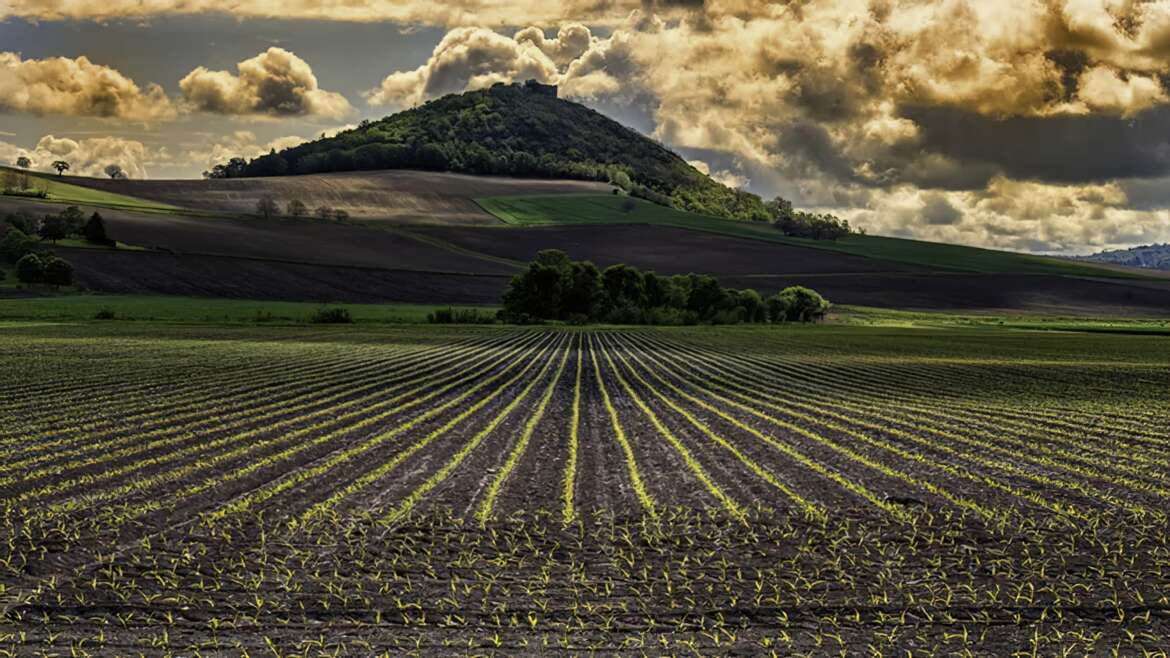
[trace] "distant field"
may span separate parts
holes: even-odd
[[[479,204],[508,224],[519,226],[531,226],[565,224],[619,224],[642,223],[672,226],[832,251],[943,270],[994,273],[1048,274],[1118,277],[1140,277],[1141,273],[1124,272],[1071,261],[962,246],[874,236],[850,236],[835,242],[798,239],[784,236],[769,225],[732,221],[683,212],[641,200],[611,195],[573,195],[554,197],[520,196],[476,199]],[[634,206],[631,211],[624,206],[632,201]]]
[[[379,304],[317,304],[313,303],[203,298],[172,296],[110,295],[64,295],[32,298],[0,299],[0,320],[91,321],[99,311],[107,310],[113,312],[117,321],[193,322],[232,323],[305,323],[319,308],[346,308],[356,323],[421,323],[426,321],[427,314],[446,305]],[[469,308],[495,310],[491,307],[459,305],[456,309]]]
[[[384,170],[298,176],[209,180],[133,180],[119,181],[91,178],[66,178],[69,182],[95,190],[126,194],[153,202],[205,212],[239,216],[255,214],[258,200],[265,195],[271,196],[284,208],[289,200],[299,199],[312,211],[323,205],[348,211],[353,221],[375,221],[402,224],[494,224],[498,221],[472,201],[477,196],[584,193],[609,190],[605,184],[580,181],[504,178],[402,170]]]
[[[1063,656],[1160,656],[1170,632],[1164,597],[1170,585],[1170,428],[1164,420],[1170,377],[1170,342],[1161,337],[922,327],[791,326],[615,330],[594,328],[229,326],[118,322],[56,323],[0,322],[0,418],[0,474],[0,651],[8,655],[346,655]]]
[[[46,201],[59,204],[86,205],[132,210],[140,212],[154,212],[171,213],[180,209],[171,205],[130,196],[106,189],[100,189],[64,182],[78,179],[71,178],[60,180],[48,174],[29,174],[36,187],[43,189],[48,193],[47,199],[26,199],[30,201]],[[0,196],[0,201],[9,198],[15,200],[24,200],[24,197],[8,197]],[[122,183],[127,181],[110,181],[114,183]]]

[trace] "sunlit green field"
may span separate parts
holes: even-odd
[[[48,196],[44,201],[62,204],[88,205],[138,211],[171,213],[180,210],[177,207],[133,197],[71,184],[57,179],[50,174],[30,173],[30,180],[34,189],[46,191]]]
[[[1117,277],[1142,276],[1065,260],[955,245],[876,236],[852,235],[837,241],[821,241],[786,237],[767,224],[728,220],[689,213],[628,197],[611,195],[562,195],[546,196],[495,197],[476,199],[477,203],[509,225],[522,226],[648,223],[718,233],[735,237],[784,243],[936,268],[940,270],[994,273],[1054,274]]]
[[[1166,391],[1170,389],[1170,343],[1165,337],[914,324],[655,328],[484,327],[72,321],[29,320],[0,323],[0,540],[0,649],[11,655],[612,655],[958,655],[975,645],[977,655],[1157,655],[1170,631],[1170,465]]]

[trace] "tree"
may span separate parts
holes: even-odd
[[[109,164],[104,169],[105,174],[111,179],[118,180],[128,178],[121,166],[117,164]]]
[[[60,217],[64,223],[66,235],[80,235],[83,230],[84,224],[86,220],[84,215],[78,206],[69,206],[60,213]]]
[[[103,218],[99,213],[94,212],[86,223],[83,232],[85,238],[89,243],[107,245],[112,242],[107,236]]]
[[[329,220],[335,216],[335,211],[332,207],[325,205],[318,207],[315,211],[315,215],[322,220]]]
[[[62,176],[64,172],[70,170],[70,164],[66,161],[62,160],[58,160],[53,162],[51,166],[57,171],[59,176]]]
[[[0,241],[0,254],[6,262],[13,263],[18,262],[21,258],[35,250],[37,246],[36,240],[30,237],[18,228],[13,227]]]
[[[257,212],[263,219],[268,219],[279,214],[281,209],[271,195],[262,195],[257,203]]]
[[[26,211],[18,211],[13,213],[8,213],[4,218],[4,222],[9,225],[20,230],[26,235],[31,235],[35,234],[39,231],[40,221],[33,215]]]
[[[293,199],[287,203],[287,214],[292,217],[299,218],[308,214],[308,209],[305,203],[298,199]]]
[[[20,189],[29,189],[29,175],[27,170],[32,166],[32,161],[26,156],[21,156],[16,159],[16,166],[22,169],[20,183]]]
[[[43,262],[43,279],[45,283],[55,286],[68,286],[73,284],[73,267],[69,262],[63,259],[55,257],[51,257]]]
[[[830,309],[830,303],[814,290],[801,286],[791,286],[779,292],[774,297],[769,299],[768,305],[773,322],[788,321],[811,322],[820,318]],[[780,317],[780,311],[783,311],[783,318]]]
[[[55,244],[58,240],[63,239],[68,236],[68,231],[66,221],[62,215],[47,215],[41,223],[39,234],[42,239],[51,241]]]
[[[28,284],[34,284],[43,282],[45,271],[44,263],[40,257],[33,253],[29,253],[20,258],[16,264],[16,271],[18,280],[23,283]]]
[[[217,164],[209,171],[203,172],[203,177],[209,179],[220,179],[242,177],[247,169],[248,163],[244,158],[238,157],[232,157],[227,164]]]
[[[768,312],[764,301],[757,291],[750,289],[745,289],[737,292],[737,303],[739,307],[743,312],[743,321],[750,323],[768,322]]]
[[[335,220],[339,222],[346,221],[351,217],[348,212],[342,209],[338,209],[334,211],[334,216]]]

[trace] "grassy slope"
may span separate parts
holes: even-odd
[[[476,199],[482,207],[510,225],[525,226],[576,224],[619,224],[642,223],[664,225],[713,232],[732,236],[835,251],[860,256],[914,264],[945,270],[992,273],[1054,274],[1122,278],[1140,278],[1139,274],[1123,273],[1087,264],[1058,259],[956,245],[874,236],[851,236],[836,242],[788,238],[765,224],[732,221],[688,213],[635,199],[636,208],[630,212],[622,208],[630,199],[613,195],[574,195],[566,196],[495,197]]]
[[[1153,319],[1121,318],[1106,320],[1087,318],[1055,316],[1013,315],[969,315],[945,312],[909,311],[881,308],[843,305],[834,308],[829,317],[833,324],[909,328],[942,327],[981,329],[1009,329],[1152,335],[1170,335],[1170,319]]]
[[[39,189],[43,189],[49,194],[46,199],[30,198],[34,201],[44,201],[62,204],[69,204],[95,206],[147,212],[157,212],[170,213],[180,210],[178,207],[119,194],[66,183],[55,179],[51,176],[31,173],[30,177],[36,180],[32,183]]]
[[[118,320],[139,320],[173,322],[249,323],[257,322],[304,323],[322,305],[313,303],[127,295],[95,295],[79,294],[32,298],[0,299],[0,320],[69,321],[91,321],[99,310],[113,310]],[[347,308],[356,323],[421,323],[426,321],[426,315],[439,306],[404,304],[343,304],[328,306]],[[470,305],[457,308],[475,308]]]

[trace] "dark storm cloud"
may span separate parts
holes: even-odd
[[[974,166],[991,166],[1010,177],[1056,183],[1087,183],[1119,179],[1156,177],[1170,172],[1170,107],[1158,107],[1145,111],[1131,119],[1105,115],[993,118],[955,108],[918,106],[901,108],[901,114],[918,124],[923,149]]]
[[[934,194],[928,197],[920,213],[923,220],[930,225],[952,225],[961,221],[963,214],[942,195]]]

